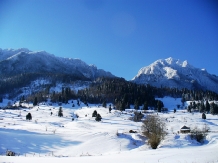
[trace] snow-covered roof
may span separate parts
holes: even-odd
[[[179,130],[181,130],[185,131],[186,130],[190,130],[190,127],[184,126]]]

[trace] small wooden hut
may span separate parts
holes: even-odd
[[[180,133],[189,133],[190,131],[190,127],[184,126],[180,129]]]

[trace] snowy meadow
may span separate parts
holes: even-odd
[[[202,114],[197,112],[189,113],[184,108],[177,109],[178,104],[181,105],[181,98],[177,99],[166,97],[162,99],[164,106],[170,110],[166,113],[158,113],[165,123],[167,134],[165,138],[155,150],[148,145],[148,139],[143,135],[141,130],[142,122],[135,122],[130,119],[134,114],[133,109],[129,109],[125,111],[112,110],[110,114],[107,103],[107,108],[97,105],[91,105],[87,106],[82,103],[78,106],[75,100],[68,104],[62,104],[63,117],[59,117],[58,113],[60,106],[57,104],[45,103],[41,103],[37,106],[32,107],[32,104],[23,103],[21,108],[16,110],[6,109],[0,109],[0,162],[58,162],[62,161],[67,162],[102,162],[149,163],[157,162],[168,163],[182,162],[199,163],[210,163],[218,162],[218,115],[206,114],[206,119],[202,119]],[[195,140],[190,138],[189,133],[181,133],[180,130],[182,126],[187,126],[194,130],[195,127],[202,128],[207,125],[209,131],[204,142],[200,143]],[[92,115],[95,110],[101,115],[102,120],[98,123]],[[7,150],[15,152],[17,156],[5,156]],[[4,99],[0,106],[2,108],[7,105],[9,101]],[[26,116],[30,112],[32,116],[32,120],[26,120]],[[145,112],[145,117],[149,114],[158,114],[154,111]],[[130,129],[136,132],[131,134]],[[174,113],[174,107],[178,110]],[[18,103],[13,104],[18,106]]]

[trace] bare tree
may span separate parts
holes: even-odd
[[[148,138],[148,142],[151,146],[155,150],[160,143],[162,139],[163,140],[166,134],[165,129],[165,123],[161,120],[159,116],[155,115],[147,115],[145,120],[141,123],[143,123],[141,128],[142,130],[143,135],[144,135]]]

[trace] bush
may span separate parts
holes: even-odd
[[[160,144],[160,140],[152,139],[151,138],[148,142],[150,145],[152,149],[156,149],[159,144]]]
[[[196,127],[192,130],[191,131],[190,135],[191,139],[193,139],[199,142],[199,143],[203,143],[204,139],[205,139],[207,134],[205,133],[207,133],[209,129],[206,127],[205,127],[201,130],[198,128]]]
[[[159,116],[155,115],[147,115],[145,120],[141,123],[143,123],[141,128],[142,130],[143,135],[144,135],[148,138],[148,142],[150,145],[152,149],[156,149],[159,144],[160,144],[161,140],[163,140],[166,134],[165,131],[165,123],[161,120]]]
[[[141,121],[141,119],[145,116],[140,112],[135,111],[134,113],[133,120],[133,121],[137,122]]]

